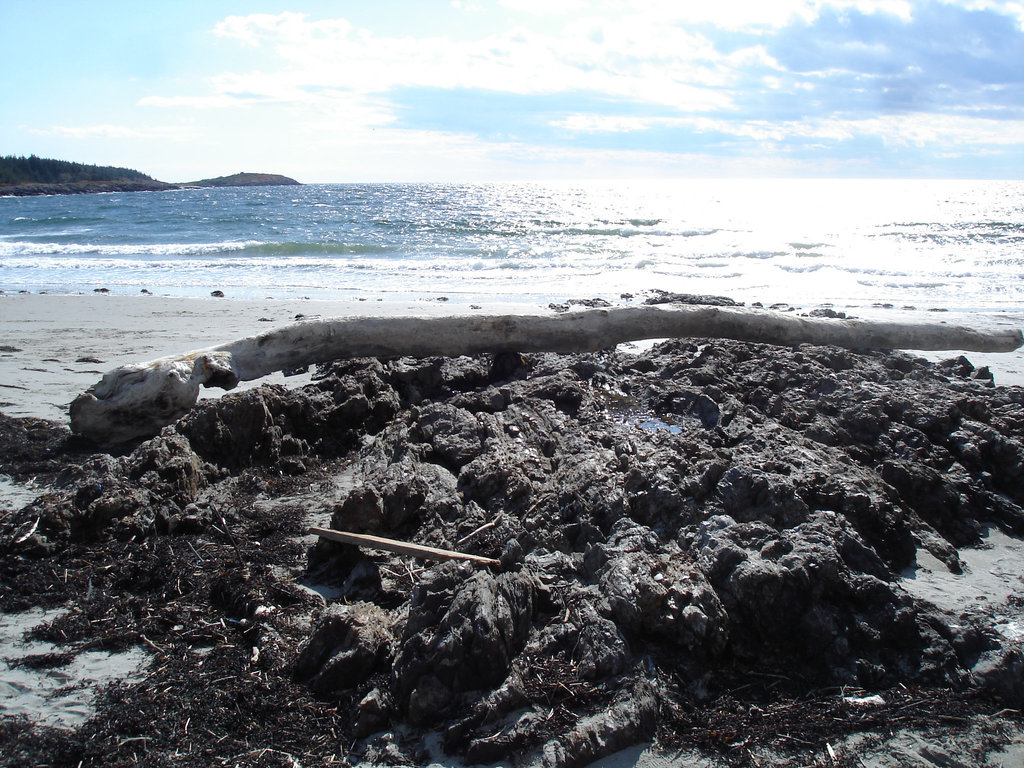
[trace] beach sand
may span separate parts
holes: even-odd
[[[402,302],[290,299],[241,300],[216,298],[200,299],[151,296],[0,294],[0,410],[12,416],[42,418],[66,423],[69,403],[113,368],[212,346],[260,333],[305,318],[370,315],[374,316],[497,313],[517,314],[550,312],[548,308],[525,303],[474,305],[431,299]],[[972,325],[984,328],[1024,327],[1024,316],[917,313],[902,313],[896,319],[895,310],[851,311],[863,318]],[[952,351],[920,353],[933,362],[963,354],[977,366],[989,366],[997,385],[1024,385],[1024,347],[1012,353],[986,354]],[[270,382],[297,385],[308,382],[308,377],[286,378],[278,374],[253,382],[243,382],[240,389]],[[203,397],[218,397],[223,390],[204,388]]]
[[[99,633],[125,603],[150,599],[146,609],[177,611],[159,636],[142,635],[147,648],[131,647],[129,653],[153,653],[154,660],[142,683],[132,682],[140,666],[138,657],[112,658],[74,649],[77,666],[44,667],[37,673],[10,663],[0,666],[0,687],[9,692],[4,712],[27,714],[30,721],[75,729],[94,713],[94,696],[63,697],[52,692],[75,686],[85,695],[118,678],[138,688],[131,701],[142,701],[146,690],[177,690],[181,680],[201,682],[203,694],[223,690],[223,680],[248,681],[233,665],[223,677],[213,663],[243,659],[246,672],[257,663],[249,647],[227,643],[227,634],[215,652],[185,636],[211,626],[228,628],[207,618],[223,616],[225,605],[210,603],[214,584],[238,586],[221,578],[243,548],[252,563],[276,546],[296,558],[295,574],[306,572],[306,548],[296,557],[293,543],[267,536],[267,531],[285,530],[296,514],[335,504],[329,495],[351,481],[346,471],[334,475],[312,463],[307,474],[289,479],[273,466],[252,472],[264,489],[282,488],[271,496],[232,496],[233,480],[225,480],[223,493],[210,486],[199,501],[232,516],[231,542],[217,537],[217,528],[126,542],[109,535],[93,541],[94,557],[115,568],[138,569],[117,581],[97,571],[95,590],[88,558],[68,560],[63,552],[24,560],[44,574],[62,574],[52,588],[76,596],[59,608],[91,611],[88,626]],[[224,343],[305,318],[362,315],[546,312],[545,308],[523,304],[474,306],[438,300],[400,303],[346,301],[185,299],[156,297],[26,295],[0,295],[0,412],[67,423],[67,403],[115,367]],[[813,755],[818,765],[864,765],[876,768],[909,764],[931,766],[961,765],[956,756],[985,753],[985,765],[1020,764],[1022,736],[1014,708],[983,714],[966,709],[970,722],[956,709],[948,720],[926,728],[916,719],[913,727],[867,728],[852,735],[834,725],[835,738]],[[912,567],[900,574],[899,589],[950,614],[970,618],[1012,644],[1024,637],[1024,616],[1015,597],[1022,590],[1020,540],[991,527],[978,546],[959,549],[964,571],[956,575],[921,547]],[[675,756],[658,754],[646,742],[604,757],[593,765],[653,768],[731,765],[738,754],[687,746]],[[15,521],[16,540],[26,540],[39,522],[44,506],[18,517],[41,488],[0,476],[0,512]],[[0,624],[0,656],[45,656],[66,646],[29,645],[24,631],[56,614],[27,612]],[[965,354],[976,366],[989,365],[998,384],[1024,384],[1024,355],[1019,351],[1001,355]],[[140,748],[160,735],[146,723],[127,736],[110,703],[97,728],[109,727],[108,748],[112,754],[128,743]],[[140,573],[157,584],[157,575],[176,567],[174,582],[194,580],[191,594],[169,601],[148,588],[134,590]],[[324,712],[298,695],[279,708],[296,730],[314,732]],[[810,764],[810,752],[785,758],[774,750],[771,730],[749,754],[751,764]],[[186,691],[170,702],[183,728],[180,742],[170,737],[157,748],[168,754],[182,746],[191,717],[194,694]],[[919,692],[884,691],[886,711],[904,718],[905,709],[928,703]],[[842,694],[818,699],[833,712],[849,711]],[[163,559],[151,573],[140,565],[158,545]],[[285,378],[279,374],[245,386],[275,381],[296,387],[309,377]],[[809,706],[803,729],[815,739],[816,715]],[[732,705],[726,702],[716,716],[726,723],[734,723]],[[251,518],[232,512],[250,502],[262,513]],[[930,319],[967,325],[963,315],[950,313]],[[1008,316],[990,318],[982,328],[1017,322]],[[865,706],[881,706],[879,696],[852,697]],[[28,755],[37,741],[27,729],[22,737]],[[932,361],[957,356],[958,351],[927,353]],[[782,701],[773,714],[785,713],[800,701]],[[267,571],[290,586],[288,570]],[[433,757],[449,766],[457,764],[438,752]],[[266,716],[267,730],[283,723]],[[747,722],[758,726],[759,718],[750,713]],[[526,421],[515,427],[517,436],[525,431]],[[879,309],[879,316],[891,320],[894,315]],[[179,668],[165,671],[172,657]],[[248,576],[236,583],[248,590]],[[223,738],[237,735],[226,729]]]

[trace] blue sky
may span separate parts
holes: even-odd
[[[700,0],[400,0],[296,2],[193,0],[138,2],[0,0],[0,49],[5,52],[5,73],[0,82],[0,154],[28,154],[132,167],[169,182],[252,170],[283,173],[307,182],[702,177],[862,176],[1024,178],[1024,3],[1019,0]]]

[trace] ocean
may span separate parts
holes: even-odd
[[[1017,314],[1024,308],[1024,181],[847,180],[684,180],[604,183],[410,184],[353,184],[209,189],[0,199],[0,290],[6,292],[89,293],[101,288],[113,293],[204,297],[221,290],[227,298],[397,299],[442,298],[457,304],[493,300],[535,303],[597,297],[613,300],[651,290],[720,295],[751,303],[857,308],[883,306]]]

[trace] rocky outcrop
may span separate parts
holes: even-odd
[[[0,196],[32,196],[123,192],[161,191],[179,189],[179,185],[153,180],[143,180],[126,179],[107,181],[90,181],[59,183],[28,183],[5,185],[0,185]]]
[[[670,341],[638,356],[613,352],[348,361],[322,367],[313,384],[298,390],[266,387],[201,403],[188,416],[120,458],[99,453],[60,477],[61,495],[42,498],[4,523],[5,547],[26,557],[45,557],[109,533],[123,540],[260,531],[261,511],[281,507],[299,531],[303,513],[330,519],[333,526],[498,558],[503,567],[485,571],[465,563],[433,564],[326,542],[298,550],[308,569],[336,591],[302,632],[279,617],[297,599],[286,587],[245,580],[245,636],[254,647],[287,659],[291,676],[327,700],[349,702],[351,737],[402,724],[441,730],[446,748],[472,762],[492,762],[524,754],[551,766],[579,766],[672,728],[687,730],[684,713],[770,681],[798,694],[831,686],[860,691],[925,690],[998,697],[1010,708],[1022,705],[1021,648],[982,611],[952,616],[904,589],[900,573],[928,554],[957,574],[962,548],[979,543],[986,526],[1024,535],[1024,389],[994,387],[963,359],[937,365],[895,352],[860,353],[827,346],[771,347],[725,340]],[[420,760],[374,740],[357,745],[354,759]],[[288,478],[305,490],[290,498],[274,492]],[[248,551],[270,560],[270,540]]]

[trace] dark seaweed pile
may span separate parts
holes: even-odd
[[[1,472],[45,485],[37,501],[0,521],[0,605],[6,613],[38,605],[70,608],[38,633],[71,655],[84,648],[147,647],[153,656],[146,679],[101,691],[97,715],[76,732],[47,729],[13,717],[0,720],[0,762],[15,765],[219,765],[420,764],[428,759],[422,734],[439,732],[444,749],[469,763],[529,758],[551,766],[579,766],[646,739],[666,749],[695,748],[724,763],[743,764],[756,748],[805,757],[846,733],[951,724],[996,711],[1005,722],[1024,701],[1024,656],[980,615],[953,617],[903,591],[897,578],[923,548],[958,573],[958,549],[978,543],[988,525],[1024,535],[1024,389],[999,387],[962,357],[936,365],[903,354],[691,340],[666,343],[642,353],[339,361],[302,389],[267,386],[205,402],[159,436],[114,454],[100,453],[51,423],[0,418]],[[307,534],[311,523],[500,558],[501,568],[430,562],[320,540]],[[851,696],[882,691],[885,705],[865,711],[848,702]]]

